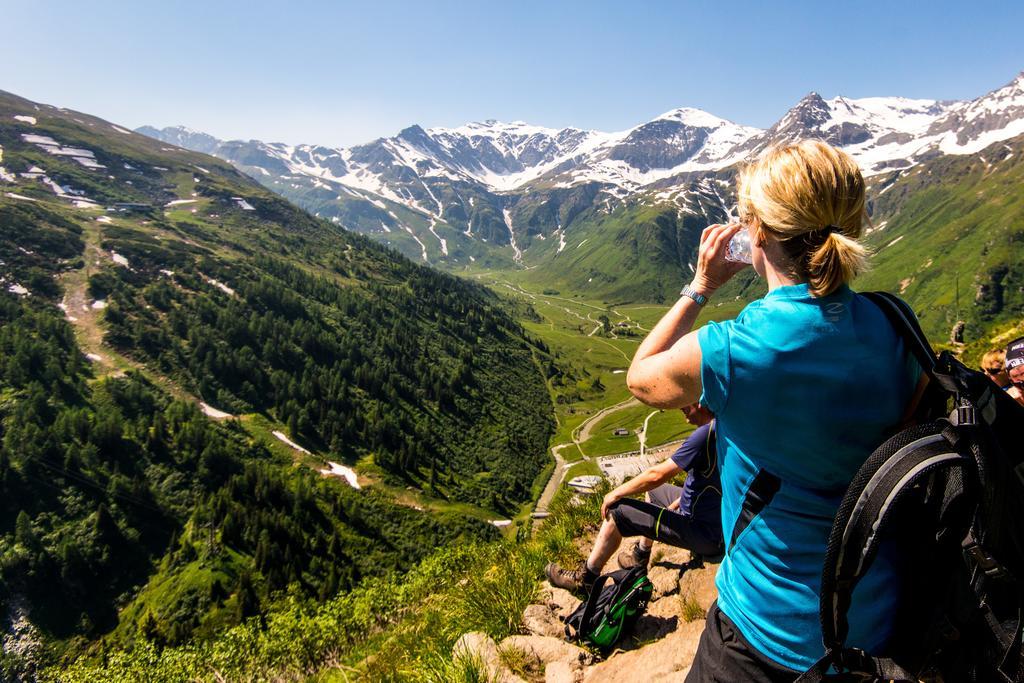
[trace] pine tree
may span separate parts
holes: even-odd
[[[239,623],[250,617],[260,614],[260,602],[253,586],[250,574],[244,571],[240,576],[238,585],[236,589],[236,618]]]

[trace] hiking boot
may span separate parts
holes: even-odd
[[[651,549],[643,549],[639,542],[634,542],[629,550],[620,552],[616,558],[621,569],[631,569],[638,566],[647,566],[650,559],[651,553]]]
[[[545,573],[551,585],[573,592],[589,591],[598,576],[587,570],[586,563],[582,562],[574,569],[565,569],[553,561],[546,566]]]

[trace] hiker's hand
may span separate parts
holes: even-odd
[[[1016,386],[1011,386],[1007,391],[1008,395],[1013,398],[1022,405],[1024,405],[1024,393],[1021,389]]]
[[[610,519],[610,508],[623,497],[615,491],[611,491],[604,497],[601,508],[601,518],[606,520]]]
[[[726,225],[716,224],[703,229],[700,241],[698,260],[694,277],[691,286],[704,296],[709,296],[737,273],[746,268],[749,264],[728,261],[725,257],[728,243],[735,234],[747,227],[738,222]]]

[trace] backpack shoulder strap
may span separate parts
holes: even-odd
[[[837,512],[830,535],[823,567],[820,601],[820,615],[824,648],[831,661],[840,666],[847,665],[849,651],[845,646],[848,629],[847,615],[855,587],[872,564],[884,532],[889,526],[896,503],[939,469],[971,468],[971,461],[952,447],[941,431],[925,428],[919,428],[902,446],[886,444],[870,458],[856,475]]]
[[[926,373],[933,375],[936,368],[936,356],[922,330],[915,314],[908,304],[898,297],[887,292],[875,291],[860,293],[881,309],[904,342],[905,346],[910,351]]]
[[[890,658],[876,657],[869,655],[862,650],[851,648],[844,651],[843,658],[844,665],[851,670],[868,677],[856,680],[883,681],[887,683],[919,683],[920,678],[907,671]],[[843,677],[831,677],[828,673],[832,666],[833,658],[827,654],[820,659],[808,670],[799,676],[794,683],[822,683],[829,680],[841,680],[846,681],[851,679]]]
[[[595,580],[587,599],[585,608],[582,613],[580,623],[577,629],[579,632],[588,627],[597,610],[599,601],[605,585],[610,580],[615,581],[616,577],[611,573],[601,575]]]

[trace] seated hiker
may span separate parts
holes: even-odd
[[[1020,403],[1024,406],[1024,336],[1013,341],[1007,346],[1005,354],[1005,369],[1011,386],[1008,389],[1008,393]]]
[[[984,354],[981,360],[981,368],[998,387],[1004,390],[1008,390],[1012,387],[1006,368],[1004,367],[1006,354],[1004,349],[1000,348],[991,350]]]
[[[703,555],[719,555],[723,550],[721,519],[721,488],[718,471],[712,413],[702,406],[693,404],[682,408],[687,420],[698,427],[671,457],[624,483],[606,495],[602,505],[603,522],[588,559],[577,568],[565,569],[552,562],[546,567],[546,574],[552,585],[574,591],[588,588],[600,574],[606,562],[619,547],[624,536],[643,536],[629,550],[619,553],[618,560],[623,569],[648,563],[654,540],[659,541]],[[688,475],[682,487],[667,483],[683,470]],[[645,502],[628,497],[640,493],[647,493]]]

